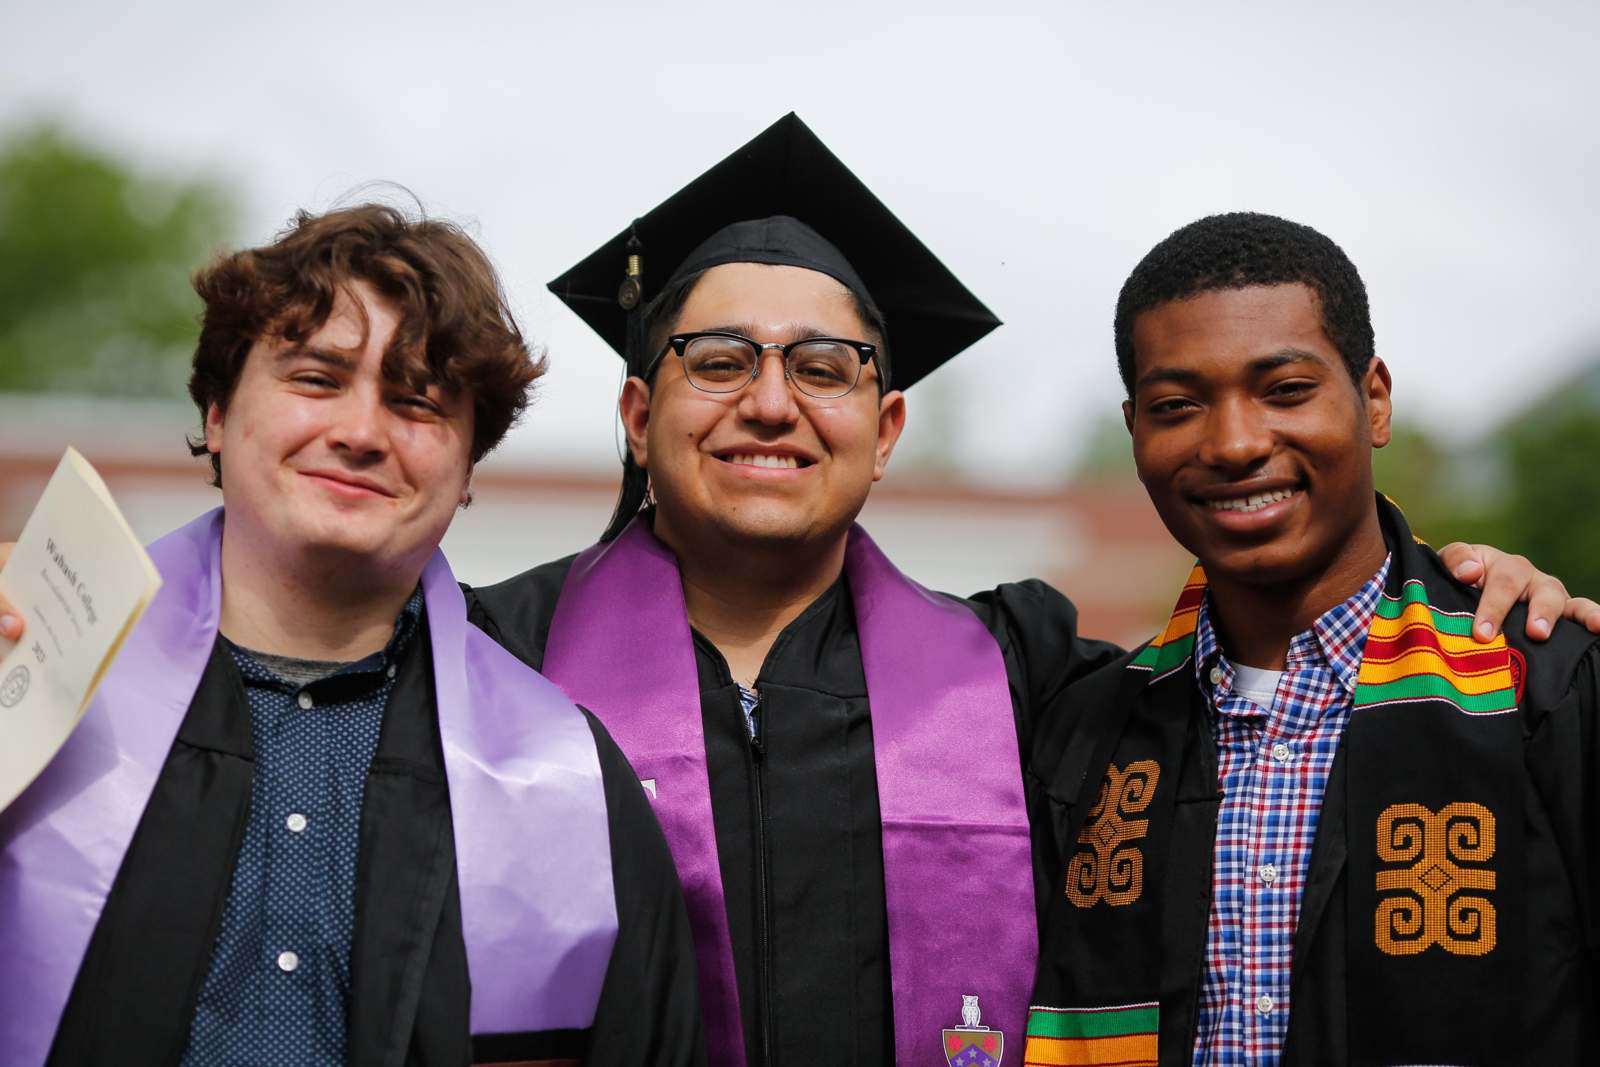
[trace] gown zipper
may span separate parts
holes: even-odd
[[[757,1022],[761,1047],[763,1067],[775,1067],[772,1045],[771,990],[772,984],[770,951],[771,935],[770,887],[765,825],[766,787],[764,764],[765,751],[760,719],[762,704],[759,698],[751,713],[752,724],[750,748],[754,781],[754,851],[757,863],[756,892],[757,896],[756,939],[757,974],[756,978]]]

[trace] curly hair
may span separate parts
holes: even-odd
[[[193,285],[204,305],[188,390],[204,421],[212,402],[226,409],[252,346],[260,339],[302,342],[326,323],[340,293],[359,280],[395,304],[401,318],[382,360],[384,377],[420,390],[430,384],[471,397],[474,413],[473,462],[494,448],[526,409],[534,381],[546,371],[546,359],[529,348],[507,304],[498,276],[483,250],[454,223],[422,217],[413,218],[386,204],[363,204],[316,215],[301,211],[271,245],[225,254],[193,276]],[[207,454],[203,435],[188,441],[193,455]],[[221,484],[221,456],[212,454],[213,484]]]
[[[1161,305],[1213,290],[1296,283],[1306,285],[1317,297],[1323,332],[1339,352],[1352,379],[1359,384],[1374,354],[1374,339],[1366,289],[1352,261],[1331,239],[1309,227],[1267,214],[1243,212],[1209,216],[1178,229],[1151,249],[1132,271],[1119,293],[1114,327],[1117,362],[1129,398],[1134,396],[1134,364],[1133,327],[1139,315]]]

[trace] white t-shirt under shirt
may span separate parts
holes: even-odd
[[[1282,670],[1271,670],[1233,664],[1232,691],[1246,697],[1264,710],[1271,710],[1274,697],[1283,674]]]

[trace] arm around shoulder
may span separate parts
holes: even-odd
[[[1036,578],[1020,582],[1006,583],[968,598],[977,612],[1004,647],[1009,647],[1026,675],[1029,702],[1037,708],[1058,695],[1067,686],[1122,656],[1124,650],[1115,644],[1078,635],[1078,609],[1068,597],[1054,587]]]

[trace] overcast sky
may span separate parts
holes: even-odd
[[[143,166],[216,174],[243,192],[246,242],[266,241],[297,207],[324,208],[362,182],[388,178],[412,188],[431,212],[468,223],[498,264],[525,327],[553,357],[542,398],[512,447],[562,463],[608,463],[614,454],[612,415],[619,363],[542,285],[780,115],[793,108],[1007,324],[909,394],[911,448],[948,447],[972,475],[1009,482],[1038,481],[1060,472],[1095,419],[1114,413],[1121,396],[1109,326],[1117,288],[1140,255],[1172,229],[1206,213],[1247,208],[1282,214],[1328,232],[1358,263],[1371,293],[1379,350],[1394,371],[1398,411],[1465,440],[1600,355],[1600,303],[1596,296],[1600,4],[1189,4],[823,3],[317,4],[11,3],[0,36],[0,132],[49,115]]]

